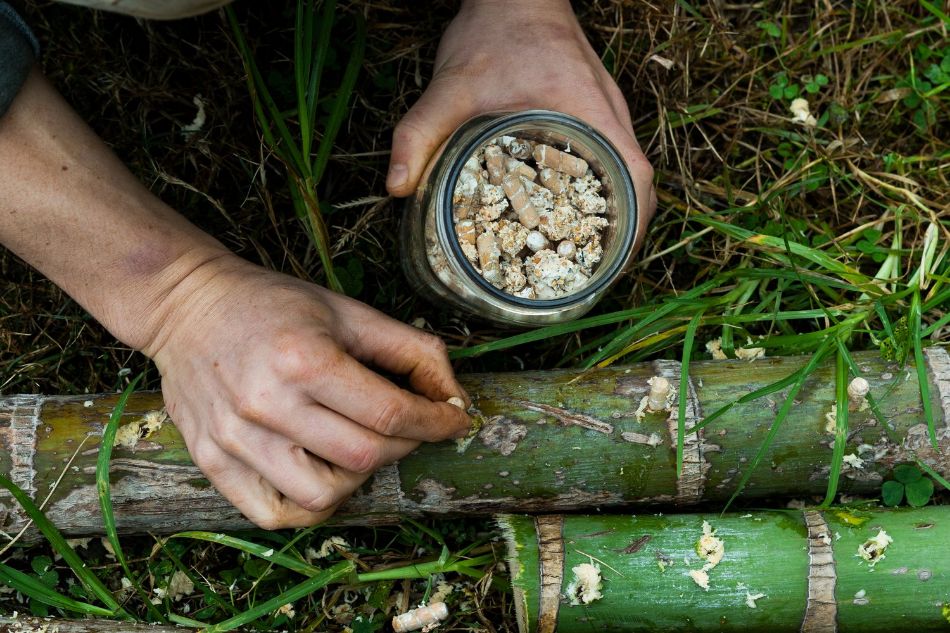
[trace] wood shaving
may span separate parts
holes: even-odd
[[[139,441],[147,439],[156,432],[161,429],[165,421],[169,419],[167,412],[163,409],[148,412],[140,419],[122,426],[117,430],[113,444],[114,447],[121,447],[127,449],[134,449]]]
[[[721,561],[724,555],[724,542],[719,538],[715,536],[715,531],[707,521],[703,521],[702,528],[704,532],[696,544],[696,552],[698,556],[706,561],[703,567],[704,570],[709,571],[718,565]]]
[[[767,597],[766,594],[762,593],[751,594],[750,592],[746,592],[746,597],[745,602],[748,607],[752,609],[757,609],[756,601],[763,598]]]
[[[709,577],[708,572],[717,566],[724,557],[724,542],[719,538],[715,536],[715,531],[708,522],[704,520],[702,526],[703,533],[696,543],[695,548],[696,554],[706,562],[700,570],[689,570],[689,575],[697,585],[708,592],[709,586]]]
[[[689,570],[689,575],[695,583],[705,591],[709,591],[709,577],[707,572],[702,569],[697,570]]]
[[[565,590],[571,605],[585,605],[602,598],[602,579],[599,566],[589,563],[583,563],[572,568],[574,578]]]
[[[708,341],[705,346],[708,353],[710,353],[714,360],[725,360],[729,358],[722,350],[721,346],[722,342],[721,337]]]
[[[843,462],[849,466],[854,469],[863,469],[865,465],[863,460],[855,454],[854,453],[843,456]]]
[[[882,528],[876,536],[869,539],[859,546],[857,556],[868,562],[869,566],[873,567],[881,560],[885,557],[885,553],[889,545],[893,542],[893,538],[888,535]]]

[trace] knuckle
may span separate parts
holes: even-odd
[[[201,441],[189,450],[194,462],[201,470],[209,480],[213,481],[226,473],[227,469],[226,460],[221,458],[220,450],[213,443],[205,441]]]
[[[288,342],[278,345],[273,363],[276,373],[287,380],[298,383],[308,381],[317,376],[323,375],[338,367],[344,361],[345,353],[330,339],[320,339],[313,345],[306,345],[299,338],[287,336]]]
[[[448,349],[446,344],[440,337],[428,334],[423,334],[422,342],[425,348],[434,356],[440,359],[447,357],[448,353]]]
[[[324,488],[313,497],[300,505],[308,512],[317,513],[326,512],[332,510],[341,499],[341,494],[331,488]]]
[[[252,421],[258,421],[267,417],[258,399],[247,394],[238,393],[232,396],[232,406],[236,415],[242,419]]]
[[[375,439],[369,439],[362,442],[358,445],[348,450],[341,458],[340,466],[352,472],[363,474],[367,474],[373,472],[384,464],[384,457],[381,442]]]
[[[373,423],[373,429],[382,435],[391,436],[395,436],[399,435],[404,431],[408,410],[408,405],[404,397],[393,397],[387,399],[380,408]]]
[[[211,438],[219,449],[230,455],[237,455],[241,453],[244,443],[239,432],[234,424],[225,423],[213,424],[210,431]]]
[[[285,527],[282,517],[277,513],[272,512],[262,516],[250,517],[249,518],[253,523],[262,529],[269,531],[277,530]]]
[[[309,371],[312,363],[312,357],[302,347],[299,335],[284,333],[278,335],[272,362],[273,369],[277,375],[293,380],[304,379]]]

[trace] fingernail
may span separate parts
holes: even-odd
[[[463,410],[463,411],[467,408],[463,399],[457,396],[451,396],[447,401],[447,403],[457,407]]]
[[[405,184],[408,178],[408,167],[404,164],[393,164],[390,167],[387,177],[386,185],[388,189],[395,189],[400,187]]]

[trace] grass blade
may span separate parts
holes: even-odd
[[[932,3],[927,0],[920,0],[920,4],[928,11],[938,18],[947,25],[950,26],[950,16],[949,16],[938,8],[935,4]]]
[[[312,242],[321,261],[327,280],[327,284],[330,289],[343,294],[343,288],[338,279],[333,268],[329,234],[315,194],[313,183],[309,180],[301,180],[291,173],[293,185],[291,191],[296,213],[304,222],[310,233]]]
[[[356,13],[356,34],[348,62],[339,88],[333,102],[332,108],[319,145],[312,173],[314,182],[319,184],[327,164],[336,138],[348,109],[348,105],[362,65],[365,50],[366,38],[366,25],[362,15]]]
[[[126,388],[120,396],[112,412],[103,433],[97,458],[96,483],[103,522],[107,538],[113,549],[114,554],[122,569],[151,615],[158,621],[165,622],[165,618],[152,603],[128,564],[119,540],[112,502],[109,469],[116,433],[128,399],[143,376],[139,374]]]
[[[439,573],[459,573],[481,578],[484,574],[476,572],[473,568],[491,564],[495,559],[491,553],[472,558],[457,560],[443,564],[439,559],[432,561],[373,572],[362,573],[357,575],[358,582],[376,582],[384,580],[417,579],[425,578],[432,574]]]
[[[711,226],[733,238],[779,251],[791,253],[807,260],[853,284],[860,290],[871,296],[878,296],[882,294],[882,290],[877,285],[870,283],[867,277],[858,271],[837,261],[823,252],[796,242],[763,234],[756,233],[740,227],[703,216],[696,215],[694,219],[705,225]]]
[[[270,614],[284,605],[301,599],[322,588],[327,585],[345,578],[353,573],[356,567],[349,561],[343,561],[326,570],[321,571],[318,575],[312,577],[273,598],[262,603],[240,614],[205,629],[204,633],[221,633],[247,624]]]
[[[245,552],[277,565],[313,578],[325,570],[298,559],[265,546],[224,534],[199,531],[188,531],[174,534],[168,538],[186,538],[220,544]]]
[[[294,30],[294,71],[297,102],[297,117],[301,135],[301,153],[303,160],[307,161],[309,167],[312,132],[307,96],[311,55],[312,17],[313,10],[311,0],[297,0],[296,11],[296,22]]]
[[[332,29],[334,20],[336,5],[336,0],[325,0],[320,18],[319,29],[315,49],[316,56],[313,58],[307,92],[308,96],[308,110],[307,114],[311,129],[315,129],[316,117],[316,106],[319,98],[321,81],[325,63],[330,46]]]
[[[807,378],[827,355],[833,342],[833,337],[829,336],[816,351],[803,369],[797,372],[798,376],[791,388],[783,404],[772,423],[766,436],[754,456],[745,469],[737,487],[723,509],[725,513],[745,487],[761,460],[770,447],[783,423],[791,410],[797,395]]]
[[[687,327],[681,363],[681,371],[679,389],[679,400],[676,457],[676,474],[678,479],[682,474],[686,430],[685,425],[687,399],[689,395],[688,388],[689,365],[694,343],[695,335],[703,316],[703,312],[698,312],[691,320]]]
[[[110,609],[108,614],[114,616],[118,615],[127,618],[131,618],[120,606],[108,589],[92,571],[88,569],[73,549],[66,541],[60,532],[35,504],[31,498],[18,486],[4,476],[0,474],[0,485],[8,490],[47,539],[54,550],[59,553],[86,589],[93,594]]]
[[[839,348],[844,348],[844,343],[836,339],[839,349],[836,359],[836,410],[835,438],[833,452],[825,498],[820,507],[826,508],[832,504],[836,495],[839,481],[848,431],[849,398],[847,393],[849,369],[845,351]]]
[[[615,342],[609,345],[605,346],[603,350],[586,361],[583,366],[586,370],[592,367],[615,354],[613,360],[622,356],[616,353],[622,349],[625,343],[631,336],[655,322],[673,313],[686,303],[695,300],[716,287],[720,286],[721,281],[718,277],[685,293],[673,301],[666,301],[660,307],[654,306],[649,313],[619,336]]]
[[[257,105],[258,119],[273,150],[282,158],[289,169],[299,169],[309,165],[309,161],[305,162],[295,144],[281,112],[274,101],[254,59],[232,7],[226,6],[225,11],[248,77],[248,84],[252,99]],[[278,130],[282,143],[277,143],[269,129],[271,124]],[[303,176],[310,176],[309,172],[305,172]]]
[[[920,459],[916,460],[917,465],[932,478],[943,486],[946,490],[950,491],[950,483],[931,467]]]
[[[930,388],[926,362],[923,356],[921,335],[922,323],[920,294],[919,289],[914,292],[911,302],[909,324],[917,375],[925,420],[927,424],[929,437],[931,444],[935,450],[939,450],[938,441],[936,435],[935,419],[930,394]]]
[[[12,588],[33,599],[51,606],[78,613],[94,616],[110,617],[115,615],[114,611],[106,609],[70,598],[51,589],[35,578],[16,569],[0,563],[0,583]]]

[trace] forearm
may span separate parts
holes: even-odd
[[[0,121],[0,241],[70,294],[118,338],[139,350],[147,347],[173,303],[167,299],[194,271],[228,251],[151,194],[124,166],[57,93],[35,68],[6,115]]]

